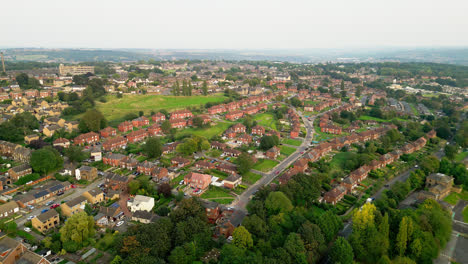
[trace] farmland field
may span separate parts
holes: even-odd
[[[221,95],[207,96],[173,96],[151,95],[124,95],[123,98],[115,98],[117,96],[109,95],[106,96],[107,102],[103,103],[97,102],[97,107],[109,121],[118,120],[122,120],[125,114],[132,113],[138,114],[138,111],[144,111],[144,115],[149,115],[151,111],[157,111],[161,109],[171,110],[182,109],[192,106],[198,106],[203,105],[209,102],[222,102],[227,98]]]

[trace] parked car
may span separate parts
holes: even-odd
[[[50,201],[48,202],[44,205],[48,206],[52,205],[54,202],[55,201]]]
[[[24,231],[29,232],[31,232],[31,228],[27,227],[26,228],[25,226]]]
[[[50,210],[48,209],[44,209],[40,212],[43,213],[44,213]]]
[[[115,225],[118,227],[122,225],[123,223],[124,225],[124,221],[120,221]]]
[[[181,180],[179,183],[179,185],[183,185],[184,184],[184,180]]]
[[[54,209],[60,206],[60,204],[55,204],[51,206],[50,205],[50,209]]]
[[[26,206],[31,210],[33,210],[35,207],[31,205]]]
[[[35,219],[35,215],[31,215],[26,219],[29,221],[33,219],[34,217]]]

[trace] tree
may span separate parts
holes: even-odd
[[[44,148],[32,152],[30,160],[30,164],[34,171],[39,172],[45,175],[46,174],[56,169],[60,168],[63,164],[63,160],[57,150],[48,147]]]
[[[94,237],[95,232],[94,225],[94,220],[92,216],[88,216],[85,212],[80,212],[75,214],[68,218],[64,226],[60,230],[61,240],[63,244],[67,242],[72,241],[80,245],[86,241],[90,238]]]
[[[236,228],[233,233],[233,244],[238,247],[240,248],[247,249],[252,247],[253,245],[253,240],[251,235],[248,230],[244,227],[242,226],[240,226]]]
[[[255,214],[254,214],[244,218],[242,225],[253,235],[257,237],[265,237],[267,234],[268,227],[265,221]]]
[[[457,147],[453,145],[446,145],[444,149],[445,155],[446,155],[448,159],[453,160],[455,157],[458,151],[457,152]]]
[[[170,121],[168,120],[164,120],[166,121],[162,122],[161,127],[162,131],[166,134],[169,134],[172,127]]]
[[[287,196],[282,192],[280,191],[276,191],[278,192],[270,192],[265,202],[265,206],[268,210],[274,214],[281,212],[284,213],[291,211],[293,208],[293,206],[291,202]]]
[[[107,125],[107,121],[104,116],[101,112],[95,109],[88,109],[80,121],[79,127],[82,132],[87,132],[92,131],[96,132],[106,127]]]
[[[202,117],[198,116],[197,116],[193,118],[193,126],[198,128],[202,128],[204,125],[204,121]]]
[[[266,135],[262,137],[260,141],[260,148],[263,150],[267,150],[279,144],[279,140],[277,136],[276,135],[268,136]]]
[[[111,260],[110,264],[121,264],[123,261],[122,257],[121,257],[118,255],[116,255],[112,261]]]
[[[284,247],[289,254],[296,260],[295,263],[307,263],[307,261],[302,261],[305,260],[305,250],[304,243],[301,238],[297,233],[289,233],[289,234],[286,239],[284,245]]]
[[[128,183],[129,191],[130,194],[135,195],[138,190],[140,189],[141,185],[140,181],[138,180],[133,180]]]
[[[166,197],[170,197],[172,194],[172,187],[167,183],[163,183],[158,186],[158,193],[162,194]]]
[[[24,89],[28,89],[28,84],[29,76],[25,73],[21,73],[17,75],[15,79],[16,79],[16,81],[20,87],[20,88]]]
[[[202,93],[205,97],[208,93],[208,90],[207,81],[205,81],[207,80],[203,81],[202,88]]]
[[[88,157],[88,154],[82,151],[82,148],[78,146],[74,146],[72,145],[64,151],[65,156],[68,157],[69,161],[72,162],[80,162],[84,160]]]
[[[236,161],[237,166],[238,165],[237,169],[240,174],[244,175],[248,172],[250,171],[254,164],[254,162],[252,158],[248,153],[244,152],[241,154],[240,154]]]
[[[159,139],[155,137],[151,137],[147,139],[146,142],[143,147],[143,153],[149,157],[150,158],[158,158],[161,156],[162,152],[162,145]]]
[[[353,250],[351,246],[348,241],[344,238],[339,236],[333,245],[330,251],[330,258],[332,262],[333,263],[348,264],[352,264],[354,255],[353,254]]]
[[[397,250],[400,256],[404,254],[406,250],[408,241],[411,235],[412,231],[412,221],[409,217],[405,216],[404,216],[400,222],[399,231],[396,238],[396,244]]]
[[[363,230],[374,224],[374,214],[377,209],[376,208],[374,204],[370,203],[365,203],[360,210],[357,210],[353,217],[353,229],[359,230]]]

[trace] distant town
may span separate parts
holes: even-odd
[[[275,61],[179,60],[142,59],[130,62],[95,61],[68,63],[5,60],[3,53],[0,76],[0,263],[359,263],[466,263],[468,243],[468,138],[468,66],[430,63],[371,62],[355,63],[295,63]]]

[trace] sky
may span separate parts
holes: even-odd
[[[449,46],[464,47],[468,46],[468,1],[464,0],[285,0],[163,0],[77,0],[73,1],[61,0],[2,0],[0,47],[85,48],[140,48],[163,49],[296,49],[341,48],[404,47],[445,47]]]

